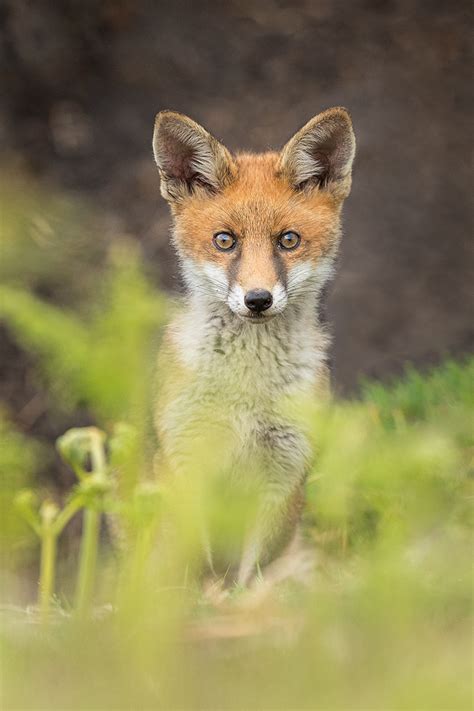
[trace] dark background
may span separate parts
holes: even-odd
[[[174,258],[168,244],[169,217],[160,197],[151,149],[153,118],[158,109],[170,108],[190,114],[232,149],[280,147],[309,117],[333,105],[345,105],[352,113],[358,144],[353,190],[345,209],[345,234],[339,272],[329,297],[328,312],[334,336],[334,380],[339,391],[351,392],[362,376],[387,378],[402,371],[408,361],[425,368],[449,354],[462,355],[472,347],[472,222],[470,171],[471,77],[471,5],[470,1],[359,0],[228,0],[224,2],[113,0],[3,0],[0,5],[0,136],[2,159],[28,173],[35,180],[82,197],[110,216],[117,230],[133,234],[141,243],[156,282],[170,290],[178,288]],[[10,346],[3,349],[3,358],[15,356]]]

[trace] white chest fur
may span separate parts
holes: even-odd
[[[287,396],[307,395],[313,391],[324,367],[327,337],[317,323],[314,304],[309,307],[288,307],[285,313],[263,324],[246,323],[230,312],[225,305],[206,305],[190,303],[187,311],[176,320],[171,331],[175,351],[189,377],[162,414],[160,426],[165,450],[172,459],[179,460],[188,449],[185,441],[199,437],[204,417],[215,418],[228,432],[232,431],[232,441],[240,459],[252,457],[258,450],[267,449],[275,477],[290,477],[289,468],[300,478],[308,460],[309,450],[306,439],[285,413],[282,402]]]
[[[285,313],[265,323],[255,324],[245,322],[228,310],[225,305],[215,304],[211,306],[191,304],[188,310],[176,322],[172,330],[174,343],[180,360],[185,367],[197,374],[202,387],[230,397],[235,392],[240,402],[248,399],[251,404],[266,403],[283,395],[307,391],[317,380],[320,369],[324,362],[328,338],[317,323],[314,305],[305,308],[301,306],[288,307]]]

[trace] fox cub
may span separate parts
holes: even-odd
[[[303,430],[282,405],[285,399],[313,393],[322,398],[328,382],[326,359],[328,339],[318,319],[318,301],[323,287],[332,274],[341,233],[341,207],[351,188],[351,169],[356,148],[350,116],[344,108],[333,108],[315,116],[278,152],[232,154],[200,125],[180,113],[164,111],[157,115],[152,145],[161,180],[161,193],[170,205],[174,223],[173,236],[187,290],[186,308],[169,327],[164,346],[169,377],[157,407],[157,427],[163,459],[168,472],[186,471],[186,460],[206,426],[206,416],[218,424],[226,445],[227,458],[222,476],[242,480],[249,477],[258,494],[257,514],[243,538],[235,570],[236,582],[246,586],[260,567],[274,560],[291,541],[296,532],[303,500],[305,477],[311,462],[311,449]],[[212,541],[208,542],[208,556],[212,557]]]

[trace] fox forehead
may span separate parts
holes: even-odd
[[[329,193],[322,191],[295,191],[286,179],[278,174],[277,166],[279,155],[273,152],[260,154],[240,153],[235,158],[236,171],[232,181],[222,191],[211,195],[198,190],[175,211],[175,238],[179,247],[188,252],[196,259],[220,261],[229,257],[215,249],[212,243],[212,236],[220,231],[230,231],[247,247],[264,249],[277,235],[289,230],[297,232],[302,238],[301,248],[287,255],[289,259],[316,258],[330,248],[338,238],[340,205]]]

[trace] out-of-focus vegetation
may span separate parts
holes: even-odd
[[[101,266],[92,261],[83,296],[67,291],[67,279],[82,279],[83,257],[67,277],[58,276],[61,307],[40,288],[42,268],[47,269],[48,244],[32,246],[31,219],[17,211],[6,234],[10,271],[5,270],[0,297],[0,312],[8,333],[34,360],[37,380],[49,394],[51,406],[69,412],[84,405],[100,430],[75,430],[62,439],[58,447],[78,478],[65,501],[43,486],[36,501],[25,489],[37,489],[36,474],[46,460],[53,466],[53,445],[19,430],[14,411],[3,413],[0,490],[2,509],[2,707],[8,709],[414,709],[469,709],[472,702],[472,434],[474,361],[450,362],[424,376],[412,371],[394,385],[366,384],[359,400],[335,402],[323,408],[310,402],[298,407],[314,443],[316,460],[308,482],[302,550],[289,560],[279,579],[271,582],[265,571],[251,590],[226,589],[201,581],[200,525],[205,510],[225,537],[233,535],[214,484],[220,456],[209,457],[209,443],[197,443],[195,472],[175,490],[163,487],[154,472],[151,418],[153,363],[167,304],[145,279],[139,255],[129,241],[112,242]],[[42,616],[37,612],[34,588],[29,608],[16,604],[23,578],[39,579],[39,545],[52,533],[62,536],[62,513],[76,507],[85,520],[80,555],[54,577],[47,570],[43,577]],[[116,546],[98,542],[99,517],[119,532]],[[49,216],[55,253],[59,249],[53,216]],[[36,248],[39,270],[26,254]],[[169,533],[169,520],[180,522]]]

